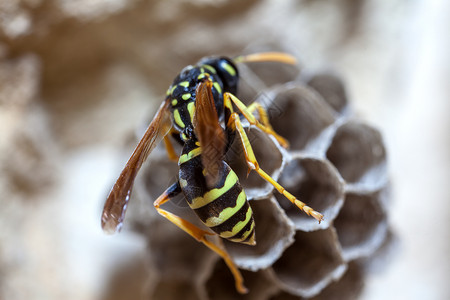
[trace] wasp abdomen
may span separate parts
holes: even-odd
[[[201,152],[201,147],[190,147],[186,144],[179,162],[180,167],[179,178],[179,182],[189,206],[191,207],[205,225],[210,228],[220,236],[231,241],[253,245],[255,244],[254,230],[255,226],[252,210],[247,200],[246,195],[240,184],[236,174],[224,160],[219,169],[219,179],[216,185],[212,188],[208,188],[204,175],[200,156]]]

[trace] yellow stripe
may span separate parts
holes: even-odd
[[[194,112],[195,106],[194,102],[190,102],[189,104],[188,102],[187,108],[190,116],[191,122],[192,123],[194,122],[193,117],[194,119]]]
[[[205,225],[209,227],[213,227],[219,225],[223,223],[234,215],[246,202],[246,196],[244,192],[245,191],[241,191],[236,200],[236,206],[232,207],[229,207],[221,211],[218,217],[212,217],[208,218],[205,222]],[[236,226],[241,226],[242,221],[240,222],[239,222],[233,227],[232,231],[235,231]],[[248,222],[245,222],[242,226],[237,232],[243,228],[243,226]],[[250,217],[251,215],[251,210],[250,208],[247,212],[247,215],[250,210]]]
[[[175,123],[180,127],[183,128],[185,128],[185,125],[181,118],[180,114],[178,109],[175,109],[173,113]]]
[[[215,74],[216,74],[216,71],[212,66],[208,65],[204,65],[204,69],[205,67],[210,73]]]
[[[183,179],[184,178],[179,178],[179,181],[181,188],[185,188],[188,184],[187,180]]]
[[[169,89],[169,94],[172,95],[177,86],[174,86]]]
[[[248,238],[248,237],[252,232],[254,228],[255,224],[253,221],[252,224],[249,230],[243,233],[242,237],[233,239],[229,239],[230,241],[235,242],[241,242]],[[238,233],[237,231],[236,235]]]
[[[222,66],[231,76],[235,76],[236,74],[236,70],[229,64],[225,62],[224,63],[223,61]]]
[[[213,85],[220,95],[222,92],[222,90],[219,83],[218,82],[214,82]]]
[[[250,206],[249,207],[246,214],[246,219],[237,223],[232,229],[231,231],[225,231],[219,234],[221,237],[225,238],[229,238],[237,234],[241,230],[245,227],[246,224],[250,221],[252,214],[252,210]]]
[[[231,171],[230,171],[225,180],[224,184],[222,188],[216,188],[209,191],[205,193],[202,197],[198,197],[192,200],[192,202],[189,206],[193,209],[196,209],[204,206],[215,200],[221,196],[229,190],[234,186],[238,179],[238,178],[235,172]]]
[[[189,87],[189,82],[187,81],[182,81],[184,82],[180,82],[178,85],[185,87]]]
[[[178,165],[180,165],[199,155],[201,154],[201,148],[199,147],[200,148],[196,148],[190,151],[189,153],[181,155],[179,159]]]

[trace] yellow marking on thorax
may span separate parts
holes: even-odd
[[[191,98],[191,94],[190,93],[186,93],[182,95],[182,99],[185,100],[189,100]]]
[[[178,109],[175,109],[173,112],[174,120],[177,125],[181,128],[185,128],[185,125],[181,118],[180,113]]]
[[[232,76],[235,76],[236,74],[236,70],[229,64],[225,62],[224,61],[222,65],[226,71]]]
[[[176,86],[171,86],[168,91],[167,93],[168,95],[172,95],[177,86],[175,85]]]
[[[191,119],[191,123],[193,123],[194,122],[193,117],[194,119],[195,108],[195,104],[194,102],[190,102],[189,104],[188,102],[187,108]]]
[[[207,69],[210,73],[215,74],[216,74],[216,71],[212,66],[208,65],[203,65],[203,67]]]
[[[208,218],[205,222],[205,225],[209,227],[213,227],[219,225],[223,223],[230,218],[238,211],[239,211],[246,202],[246,196],[244,192],[245,191],[241,191],[236,200],[236,205],[233,207],[229,207],[221,211],[218,217],[212,217]],[[233,228],[232,231],[236,233],[243,228],[248,221],[244,223],[240,229],[236,231],[235,230],[236,226],[240,225],[240,223],[245,221],[240,221],[242,222],[238,222]],[[250,210],[250,217],[251,215],[251,210],[250,208],[247,212],[247,215]],[[247,221],[247,217],[246,215],[246,219]]]
[[[220,95],[222,92],[222,90],[220,84],[218,82],[214,82],[213,85],[214,87],[218,92]]]
[[[213,189],[205,193],[202,197],[198,197],[192,200],[192,203],[188,205],[193,209],[196,209],[204,206],[210,203],[215,200],[221,196],[233,187],[238,180],[237,174],[232,171],[227,175],[223,187]]]
[[[188,86],[190,85],[188,81],[184,81],[177,84],[186,88],[186,87],[190,87]]]

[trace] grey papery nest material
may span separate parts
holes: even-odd
[[[150,203],[177,178],[178,166],[167,159],[163,148],[156,149],[137,181],[135,189],[136,207],[132,205],[128,216],[135,229],[147,235],[149,244],[148,259],[151,276],[146,295],[152,299],[305,299],[350,299],[358,296],[364,281],[365,263],[390,240],[391,236],[387,222],[386,207],[388,192],[388,181],[386,165],[386,153],[380,133],[372,127],[353,119],[343,84],[337,76],[330,74],[318,74],[305,78],[290,66],[279,67],[275,73],[272,66],[241,67],[242,84],[238,95],[241,100],[255,99],[266,107],[274,130],[290,142],[290,149],[284,149],[272,138],[243,122],[261,167],[296,197],[324,215],[324,221],[320,223],[299,210],[254,172],[247,177],[247,167],[237,138],[227,154],[227,160],[238,175],[253,209],[256,223],[256,247],[224,241],[224,245],[240,268],[250,292],[245,295],[237,295],[231,274],[219,257],[169,222],[156,214]],[[180,196],[167,205],[167,209],[200,226],[201,224]]]

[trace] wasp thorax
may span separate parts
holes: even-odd
[[[210,66],[214,69],[216,73],[220,78],[223,83],[224,89],[228,91],[233,94],[236,94],[239,78],[239,73],[237,68],[235,64],[231,59],[224,57],[209,57],[211,58],[206,58],[199,61],[199,65]]]

